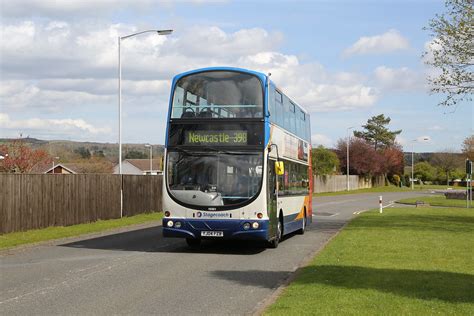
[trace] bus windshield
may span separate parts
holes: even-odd
[[[190,152],[181,150],[168,152],[167,186],[170,192],[178,201],[189,205],[210,207],[214,206],[235,205],[244,203],[254,197],[260,190],[263,174],[262,153],[252,152],[221,151],[207,152]]]
[[[171,118],[184,118],[188,119],[199,118],[263,118],[263,88],[261,82],[256,76],[246,73],[231,71],[209,71],[188,75],[178,80],[173,94],[172,111]]]

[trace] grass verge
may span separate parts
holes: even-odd
[[[432,206],[456,207],[466,207],[466,201],[464,200],[446,199],[447,198],[443,195],[444,196],[426,196],[411,198],[403,199],[396,202],[415,205],[417,201],[422,201],[431,205]]]
[[[474,212],[460,208],[387,208],[382,215],[375,211],[364,213],[357,217],[337,236],[326,247],[297,277],[284,291],[274,304],[264,312],[268,315],[309,314],[332,315],[422,315],[435,314],[468,315],[474,312],[474,267],[473,263],[474,235]]]
[[[162,217],[162,212],[155,212],[128,217],[124,217],[120,219],[104,220],[100,220],[95,222],[75,225],[71,226],[66,226],[50,227],[42,229],[31,230],[23,232],[17,232],[0,235],[0,250],[3,250],[26,244],[36,243],[38,242],[69,237],[79,236],[85,234],[105,231],[116,228],[160,220]]]

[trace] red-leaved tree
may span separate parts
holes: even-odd
[[[48,161],[52,161],[48,154],[44,150],[38,149],[35,150],[26,145],[23,140],[17,139],[9,143],[0,145],[0,154],[2,155],[3,159],[0,160],[0,172],[13,173],[23,173],[27,172],[35,165],[40,162],[50,160]]]
[[[371,176],[384,175],[385,179],[390,175],[398,174],[399,175],[403,174],[403,170],[404,166],[403,161],[403,152],[400,145],[396,144],[386,148],[375,150],[371,144],[365,140],[360,138],[355,137],[350,139],[349,153],[350,159],[349,163],[350,173],[365,176]],[[345,174],[346,173],[347,167],[347,143],[345,139],[340,139],[337,144],[336,148],[336,152],[341,163],[341,168]]]
[[[380,174],[380,160],[377,153],[371,144],[364,140],[363,139],[354,137],[350,141],[349,152],[350,160],[349,164],[350,174],[354,174],[366,176],[371,176]],[[345,174],[346,173],[347,167],[347,141],[341,138],[337,143],[336,148],[336,152],[341,163],[341,168]]]

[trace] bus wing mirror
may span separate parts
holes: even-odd
[[[280,176],[284,174],[284,165],[283,161],[276,161],[275,164],[275,173]]]

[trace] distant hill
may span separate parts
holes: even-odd
[[[42,149],[49,153],[52,157],[60,157],[60,161],[64,162],[81,158],[81,153],[89,152],[92,157],[97,156],[104,157],[114,163],[118,163],[118,143],[85,142],[62,140],[44,140],[28,137],[20,139],[29,146],[35,149]],[[122,152],[124,160],[128,152],[131,151],[142,153],[144,156],[148,157],[150,149],[145,147],[145,143],[141,144],[131,143],[122,143]],[[164,151],[164,146],[152,144],[154,157],[162,156]],[[10,142],[19,139],[0,138],[0,144]]]

